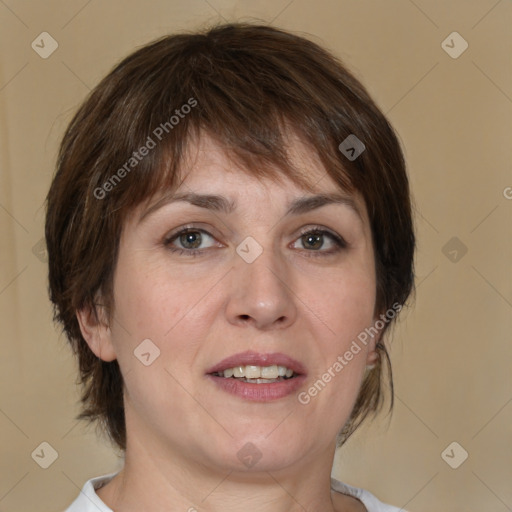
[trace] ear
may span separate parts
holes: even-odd
[[[380,340],[382,335],[382,329],[378,329],[376,326],[377,322],[375,318],[373,324],[378,331],[368,344],[368,348],[366,360],[366,365],[367,369],[372,369],[380,358],[380,355],[377,350],[376,346]]]
[[[96,299],[94,307],[85,307],[81,310],[76,310],[76,315],[78,320],[82,335],[91,350],[96,356],[104,361],[109,362],[115,360],[116,356],[112,340],[112,336],[104,306],[103,308]]]
[[[375,349],[370,347],[367,354],[366,365],[367,369],[373,369],[375,366],[379,358],[380,357],[378,353]]]

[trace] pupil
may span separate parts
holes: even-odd
[[[305,236],[306,242],[306,244],[313,248],[320,248],[322,245],[321,237],[322,235],[317,234],[315,235],[309,234]]]
[[[180,240],[183,245],[188,248],[197,248],[200,244],[201,240],[200,239],[200,234],[197,232],[190,232],[182,235]],[[188,244],[192,244],[192,247],[189,247]]]

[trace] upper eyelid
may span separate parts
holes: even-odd
[[[209,231],[207,229],[196,226],[190,225],[192,226],[184,226],[180,228],[165,235],[164,240],[168,241],[173,239],[184,233],[189,232],[200,231],[198,232],[204,233],[213,238],[217,238],[215,234],[213,234]]]

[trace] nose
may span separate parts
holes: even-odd
[[[231,324],[240,326],[251,325],[260,330],[284,329],[294,323],[297,315],[297,309],[296,296],[293,291],[292,273],[286,267],[286,263],[269,249],[265,249],[255,260],[249,263],[237,255],[233,268],[229,275],[229,295],[226,310],[228,320]]]

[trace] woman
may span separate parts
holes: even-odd
[[[330,477],[336,445],[341,445],[368,414],[381,407],[386,377],[392,379],[383,336],[413,290],[414,238],[408,182],[401,150],[393,130],[360,83],[333,56],[310,41],[269,26],[229,24],[201,33],[168,36],[141,48],[121,62],[92,92],[69,125],[61,146],[57,171],[47,198],[46,238],[48,246],[50,294],[56,313],[78,357],[83,388],[81,417],[99,421],[125,458],[122,471],[89,480],[67,512],[164,510],[353,511],[396,511],[365,490],[351,487]]]

